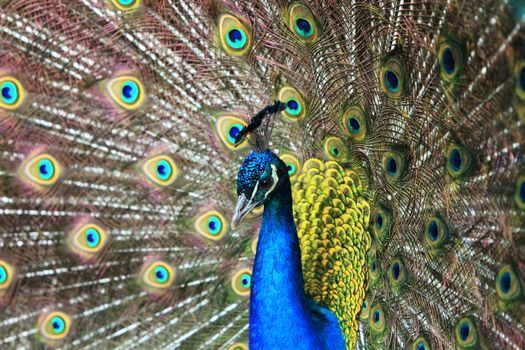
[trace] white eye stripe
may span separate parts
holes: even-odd
[[[274,190],[278,182],[277,167],[276,169],[275,165],[271,164],[272,172],[272,176],[273,182],[272,186],[265,194],[265,198]]]

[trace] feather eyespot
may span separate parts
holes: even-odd
[[[406,161],[404,155],[400,152],[394,151],[386,152],[383,157],[383,167],[387,176],[387,180],[394,181],[400,180],[403,176],[405,171]]]
[[[69,234],[69,241],[70,249],[76,254],[89,259],[95,256],[106,246],[107,240],[107,234],[99,225],[92,223],[85,223],[78,226]]]
[[[438,58],[440,69],[440,74],[443,80],[447,82],[451,82],[455,78],[459,76],[463,68],[463,51],[458,43],[451,39],[446,38],[441,40],[438,53]]]
[[[178,175],[178,169],[176,165],[174,160],[169,156],[165,155],[157,155],[152,157],[151,157],[142,162],[141,167],[142,172],[145,177],[147,181],[157,186],[166,187],[172,184],[176,179]]]
[[[288,174],[291,180],[295,180],[296,179],[298,174],[301,167],[299,160],[294,156],[290,154],[282,154],[281,156],[280,154],[280,159],[286,164],[287,168]]]
[[[295,4],[291,6],[289,11],[290,15],[290,21],[289,23],[290,29],[294,34],[296,38],[303,42],[312,42],[316,40],[318,36],[318,29],[312,13],[309,8],[304,5],[300,4]]]
[[[404,285],[407,275],[406,269],[404,263],[399,259],[394,259],[390,265],[388,273],[388,276],[393,292],[398,292],[400,288]]]
[[[465,317],[455,324],[455,338],[457,343],[461,349],[473,349],[477,348],[478,344],[478,336],[476,327],[474,321],[469,317]]]
[[[374,233],[376,240],[380,243],[385,242],[388,238],[390,230],[391,222],[392,221],[391,212],[384,207],[380,205],[372,212],[371,218],[372,216],[372,229]]]
[[[368,300],[365,298],[362,305],[360,313],[360,320],[364,321],[368,320],[370,313],[370,309]]]
[[[348,148],[344,142],[339,138],[335,136],[328,136],[324,143],[324,152],[327,158],[334,161],[338,162],[342,162],[349,161],[349,153]]]
[[[450,176],[455,179],[467,174],[470,169],[471,169],[473,161],[470,152],[465,148],[459,145],[451,144],[448,148],[446,156],[446,168]]]
[[[388,69],[385,69],[383,76],[385,86],[389,92],[396,93],[400,88],[399,78],[397,74],[397,73],[392,70]]]
[[[395,59],[390,59],[382,66],[380,76],[380,80],[383,91],[390,97],[396,99],[401,97],[404,95],[406,86],[405,85],[405,75],[404,71],[403,66],[399,60]]]
[[[70,325],[71,321],[68,315],[60,311],[53,311],[40,317],[38,325],[39,334],[47,341],[55,341],[60,340],[64,338],[68,335],[70,329]]]
[[[381,306],[377,304],[372,307],[370,311],[369,322],[371,329],[372,332],[377,335],[383,333],[386,327],[386,325],[385,316]]]
[[[429,344],[427,340],[426,339],[422,337],[418,337],[412,344],[412,350],[429,350],[431,349]]]
[[[162,292],[169,288],[172,284],[174,279],[174,271],[173,267],[169,264],[161,260],[157,260],[146,264],[141,268],[140,278],[146,289],[152,292]]]
[[[283,86],[280,90],[278,94],[278,100],[284,101],[286,105],[285,110],[281,111],[281,115],[286,119],[292,121],[296,121],[302,119],[306,114],[306,106],[304,101],[302,97],[297,90],[292,87],[288,86]]]
[[[297,115],[301,113],[302,106],[301,105],[298,101],[292,98],[287,101],[285,110],[288,114],[296,116]]]
[[[40,186],[48,187],[56,183],[61,173],[61,167],[57,160],[54,157],[47,153],[43,153],[30,157],[23,162],[21,166],[20,171],[22,178],[26,179],[35,185]]]
[[[7,261],[0,260],[0,294],[11,286],[13,280],[14,272],[14,271],[11,265],[6,262]]]
[[[508,264],[501,267],[498,272],[496,278],[496,289],[499,299],[506,302],[518,300],[523,294],[522,288],[519,277],[515,270],[512,266]]]
[[[211,240],[218,240],[222,238],[226,232],[228,228],[228,224],[226,220],[222,214],[217,211],[213,210],[200,215],[196,220],[194,225],[197,232],[204,237]]]
[[[216,131],[219,138],[221,142],[225,145],[227,149],[232,150],[236,150],[244,148],[249,145],[245,136],[239,143],[235,144],[235,138],[244,127],[248,124],[243,120],[239,118],[231,116],[222,116],[217,119],[216,124]]]
[[[449,235],[447,226],[439,216],[435,215],[428,219],[425,225],[425,241],[427,245],[431,248],[435,249],[439,248],[445,244],[448,240]]]
[[[250,249],[254,256],[256,254],[258,241],[258,236],[256,236],[256,237],[252,239],[250,246]]]
[[[140,107],[145,100],[144,88],[142,82],[134,76],[124,75],[111,79],[105,83],[105,88],[111,99],[117,106],[126,110],[134,110]]]
[[[252,271],[246,268],[238,271],[234,274],[232,278],[231,283],[232,288],[237,295],[242,296],[247,296],[250,294],[251,286],[251,281]]]
[[[368,262],[368,267],[370,282],[373,283],[379,280],[380,276],[380,272],[379,263],[376,257],[370,254]]]
[[[241,56],[247,53],[251,45],[251,35],[246,26],[237,18],[229,14],[223,14],[219,19],[219,35],[222,48],[228,53],[237,56]]]
[[[405,93],[406,88],[405,79],[405,74],[404,70],[403,65],[398,59],[394,58],[390,58],[382,65],[379,78],[381,85],[381,87],[387,96],[391,98],[396,99],[403,97]]]
[[[141,6],[141,4],[142,0],[111,0],[111,1],[115,8],[122,11],[128,11],[135,10]]]
[[[298,168],[294,165],[296,164],[287,164],[287,170],[289,175],[294,175],[296,173],[297,169]]]
[[[367,126],[363,111],[359,107],[353,106],[348,109],[344,114],[342,120],[343,125],[345,130],[349,136],[353,139],[357,141],[362,141],[366,138],[367,130]]]
[[[243,129],[243,125],[239,124],[233,124],[229,129],[227,133],[229,142],[235,143],[235,139],[239,134],[242,129]]]
[[[215,234],[219,233],[222,227],[222,223],[218,217],[216,216],[210,216],[208,219],[207,225],[208,229],[211,234]]]
[[[14,110],[18,108],[23,102],[25,98],[25,91],[20,81],[13,77],[7,76],[5,77],[0,77],[0,107],[9,110]]]

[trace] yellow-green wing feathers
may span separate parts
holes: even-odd
[[[294,214],[300,241],[303,272],[306,293],[322,305],[327,307],[337,316],[346,339],[348,350],[355,347],[358,325],[358,316],[366,293],[366,255],[371,245],[371,239],[367,229],[370,216],[370,207],[363,195],[364,191],[361,181],[355,172],[343,169],[339,164],[333,161],[324,162],[313,158],[305,162],[302,171],[293,187],[294,207]]]

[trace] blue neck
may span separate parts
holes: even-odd
[[[299,242],[293,217],[292,206],[291,186],[287,177],[270,200],[265,205],[259,237],[252,278],[252,284],[250,300],[250,349],[285,349],[289,348],[300,349],[319,349],[317,336],[318,332],[310,314],[309,302],[304,292]]]

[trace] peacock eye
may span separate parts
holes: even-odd
[[[151,291],[156,292],[160,292],[170,287],[173,281],[174,277],[174,270],[172,266],[165,262],[160,260],[152,263],[148,265],[143,266],[141,273],[141,279],[145,287]]]
[[[45,315],[41,316],[38,326],[39,332],[41,336],[48,340],[58,340],[62,339],[67,336],[70,326],[70,317],[64,313],[59,311],[53,311]]]
[[[219,30],[221,46],[229,54],[237,56],[241,56],[247,53],[251,45],[251,35],[247,27],[237,18],[229,14],[223,14],[219,19]]]
[[[465,317],[458,322],[455,327],[455,335],[456,341],[459,346],[463,348],[477,348],[479,344],[477,335],[477,329],[473,320],[469,317]]]
[[[395,151],[391,151],[385,153],[383,157],[383,167],[387,176],[388,180],[393,182],[399,180],[403,177],[406,164],[406,160],[402,152]]]
[[[446,168],[450,176],[456,179],[461,177],[466,174],[471,169],[473,164],[473,160],[471,155],[469,151],[465,148],[461,146],[455,144],[451,144],[447,151],[446,157],[447,159]]]
[[[114,103],[118,106],[126,110],[134,110],[141,106],[144,102],[145,96],[143,85],[141,81],[134,76],[124,75],[111,79],[105,83],[105,90],[109,95]]]
[[[333,160],[337,162],[344,162],[349,160],[349,151],[347,145],[338,137],[334,136],[330,136],[325,139],[324,145],[324,152],[327,158]]]
[[[23,101],[25,96],[25,92],[21,84],[18,80],[13,77],[0,77],[0,107],[5,108],[3,109],[13,110],[17,108],[21,105]]]
[[[366,298],[363,302],[363,303],[360,314],[360,320],[365,321],[363,320],[368,320],[370,312],[369,304],[367,299]]]
[[[286,108],[280,113],[284,118],[290,121],[296,121],[302,119],[306,114],[306,106],[304,100],[296,89],[290,86],[285,86],[280,89],[278,96],[278,100],[286,102]]]
[[[385,320],[385,316],[381,306],[377,304],[371,308],[371,312],[370,313],[371,317],[369,317],[369,323],[374,334],[379,334],[383,333],[386,327]]]
[[[454,40],[450,38],[443,38],[441,41],[438,53],[438,59],[440,67],[440,75],[446,82],[450,82],[460,74],[463,68],[464,55],[462,50],[461,45]]]
[[[264,190],[268,190],[272,185],[273,184],[273,180],[271,177],[267,177],[261,180],[260,180],[259,184],[259,188]]]
[[[295,116],[300,114],[302,109],[302,107],[300,103],[296,100],[292,98],[286,102],[286,107],[285,109],[288,114]]]
[[[143,161],[141,165],[141,170],[147,181],[154,185],[157,185],[161,187],[165,187],[170,185],[174,182],[177,177],[179,170],[176,165],[174,160],[170,156],[161,154],[156,156],[151,157]]]
[[[221,239],[224,235],[228,229],[228,224],[223,215],[215,210],[211,210],[200,215],[195,221],[194,226],[197,232],[202,236],[208,239],[215,241]]]
[[[371,226],[376,239],[381,243],[386,241],[389,235],[391,223],[391,212],[385,207],[379,205],[372,213],[373,222]]]
[[[249,144],[248,143],[245,135],[242,137],[239,143],[236,143],[235,140],[240,131],[247,125],[246,122],[239,118],[233,116],[225,115],[217,118],[215,126],[216,135],[222,143],[227,149],[232,151],[236,151],[245,147]]]
[[[280,157],[282,161],[286,164],[288,174],[291,180],[294,180],[298,175],[300,171],[301,165],[298,159],[298,158],[293,155],[289,154],[282,154]]]
[[[427,340],[423,337],[419,337],[413,342],[412,349],[415,350],[426,350],[430,349],[430,346]]]
[[[352,138],[358,141],[363,141],[366,136],[366,128],[367,130],[366,120],[364,116],[364,112],[360,108],[356,106],[351,106],[345,113],[342,118],[342,123],[347,134]]]
[[[299,4],[294,4],[290,9],[290,28],[296,37],[298,39],[302,42],[311,42],[316,40],[318,35],[318,29],[310,9],[303,5]]]
[[[240,296],[247,296],[250,294],[251,286],[251,282],[252,270],[244,268],[238,271],[234,274],[231,281],[231,285],[235,293]]]
[[[369,274],[369,279],[371,283],[373,283],[379,280],[380,274],[379,267],[379,263],[376,257],[372,255],[370,255],[368,260]]]
[[[91,223],[87,223],[77,228],[69,233],[69,240],[68,240],[71,250],[75,253],[89,259],[95,257],[106,245],[108,236],[105,231],[98,225]]]
[[[247,40],[246,35],[242,29],[239,29],[236,28],[229,30],[226,35],[226,40],[229,46],[233,49],[241,49],[245,47]]]
[[[61,172],[61,168],[57,160],[49,154],[43,153],[36,156],[24,160],[21,170],[22,176],[37,185],[46,186],[51,186],[57,181]]]
[[[437,214],[427,220],[425,227],[425,241],[429,248],[434,249],[440,248],[442,246],[448,241],[449,235],[447,227],[445,223],[440,218]]]
[[[403,96],[405,89],[405,83],[403,66],[399,60],[395,59],[391,59],[383,65],[381,72],[380,81],[384,92],[390,97],[395,99]]]
[[[6,262],[2,260],[0,260],[0,294],[2,290],[6,289],[10,286],[13,279],[13,268]]]
[[[522,176],[519,176],[517,181],[516,183],[516,187],[514,197],[514,199],[517,205],[521,210],[525,210],[525,175],[520,175]]]
[[[501,267],[498,272],[496,278],[495,285],[496,283],[496,289],[499,299],[506,302],[518,300],[523,295],[520,281],[518,275],[512,265],[508,264]]]
[[[391,264],[389,268],[388,275],[389,280],[393,293],[398,293],[403,285],[406,279],[407,275],[406,269],[403,263],[400,259],[395,259]]]

